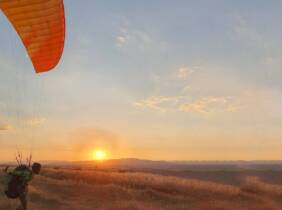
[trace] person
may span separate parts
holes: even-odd
[[[16,209],[19,210],[27,210],[27,201],[28,183],[32,180],[34,175],[39,174],[41,169],[41,164],[39,163],[33,163],[32,167],[31,168],[26,165],[20,165],[10,172],[8,172],[8,168],[7,166],[4,170],[5,175],[4,178],[4,191],[7,197],[11,199],[14,199],[19,198],[21,205]]]

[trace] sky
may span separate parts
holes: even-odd
[[[277,0],[238,1],[224,0],[213,1],[203,0],[159,0],[149,1],[123,0],[122,2],[114,0],[66,0],[65,5],[67,34],[64,53],[59,65],[51,72],[35,75],[32,65],[20,40],[1,12],[0,17],[0,160],[12,160],[16,151],[20,151],[27,155],[31,151],[36,159],[45,160],[80,160],[91,159],[93,151],[99,149],[105,150],[109,158],[137,158],[157,160],[282,160],[282,83],[281,58],[282,54],[281,1]]]

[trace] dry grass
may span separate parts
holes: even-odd
[[[244,183],[240,186],[233,186],[198,180],[180,178],[155,175],[148,173],[132,172],[100,171],[91,170],[51,169],[52,168],[43,170],[42,174],[34,179],[30,188],[29,198],[30,202],[30,210],[96,210],[94,209],[108,210],[180,210],[281,210],[282,202],[280,198],[282,195],[282,186],[274,185],[265,183],[256,177],[247,177]],[[15,209],[17,202],[6,199],[1,193],[0,200],[0,210],[6,210]]]

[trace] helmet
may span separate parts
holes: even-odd
[[[32,168],[32,170],[34,174],[39,174],[39,173],[41,169],[41,164],[39,163],[33,163]]]

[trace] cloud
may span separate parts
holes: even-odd
[[[133,103],[134,106],[144,108],[156,110],[163,112],[165,112],[176,106],[179,102],[179,101],[183,99],[183,96],[152,96],[150,97]]]
[[[119,33],[117,37],[116,35],[115,42],[117,47],[121,48],[125,46],[129,40],[130,38],[130,36],[127,29],[123,27],[124,28],[120,28],[120,32]]]
[[[8,131],[13,129],[13,126],[6,124],[0,124],[0,131]]]
[[[162,92],[164,93],[169,91],[171,94],[170,96],[163,94],[150,96],[144,99],[138,100],[132,103],[135,107],[144,109],[153,110],[161,112],[180,112],[202,114],[206,114],[228,112],[234,112],[239,111],[242,107],[241,103],[239,98],[244,96],[236,93],[234,97],[225,92],[219,94],[218,91],[207,91],[207,83],[204,79],[204,82],[196,82],[192,80],[188,83],[187,79],[198,70],[203,68],[199,66],[186,66],[188,65],[180,67],[177,71],[175,71],[167,77],[154,76],[154,81],[158,86],[155,92]],[[202,75],[206,79],[205,71],[201,71]],[[200,73],[194,78],[199,81]],[[205,84],[204,88],[200,85]],[[183,80],[183,82],[179,82],[178,80]],[[201,88],[197,87],[199,83]],[[218,80],[218,77],[215,78]]]
[[[204,97],[196,100],[190,103],[184,103],[179,106],[179,110],[184,112],[201,113],[207,113],[226,112],[234,112],[240,109],[240,106],[235,103],[234,98],[235,97],[220,97],[211,96],[207,97]]]
[[[115,45],[119,48],[124,48],[141,50],[142,51],[149,48],[149,50],[152,46],[153,41],[150,35],[146,32],[139,29],[134,28],[130,28],[127,26],[128,27],[124,27],[120,28],[120,32],[119,33],[115,38]]]
[[[266,57],[264,61],[266,63],[264,64],[272,65],[275,61],[275,59],[273,57],[269,56],[270,57]]]
[[[177,71],[175,77],[176,75],[176,78],[183,80],[184,80],[188,79],[190,75],[194,73],[196,70],[200,68],[201,67],[195,66],[190,67],[186,66],[182,66],[184,67],[180,67]]]
[[[184,93],[190,90],[191,88],[191,86],[189,85],[187,85],[183,87],[181,91]]]
[[[30,119],[25,122],[26,125],[33,126],[35,127],[40,126],[46,122],[46,118],[39,117],[37,118]]]
[[[127,40],[128,39],[124,36],[120,36],[122,35],[116,37],[116,44],[118,47],[122,47],[126,44]]]
[[[162,112],[184,112],[191,113],[206,114],[211,113],[230,112],[234,112],[240,110],[242,106],[241,106],[236,97],[226,96],[210,96],[193,99],[191,97],[187,96],[151,96],[151,97],[132,103],[137,107],[145,108]]]

